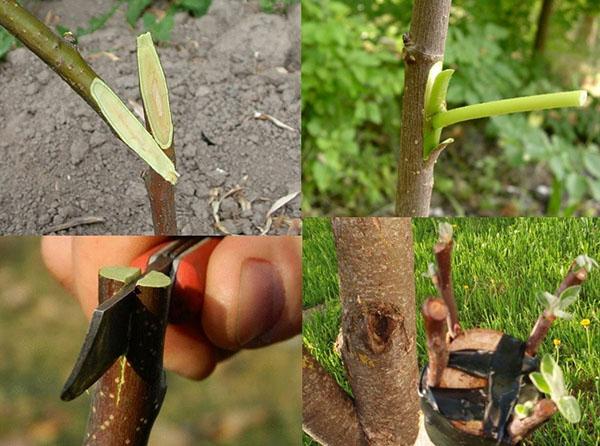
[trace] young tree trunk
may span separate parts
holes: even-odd
[[[428,216],[433,185],[433,172],[436,155],[426,162],[423,157],[424,98],[426,83],[431,65],[443,59],[444,54],[451,0],[414,0],[410,31],[405,37],[404,59],[405,63],[405,79],[403,97],[401,142],[398,163],[396,202],[396,216]]]
[[[538,19],[537,28],[534,45],[534,55],[541,55],[544,53],[547,40],[550,19],[552,15],[552,12],[554,0],[543,0],[542,7]]]
[[[585,45],[589,51],[593,50],[595,48],[598,36],[598,24],[597,15],[593,15],[589,13],[582,16],[580,24],[577,33],[576,41],[578,45]]]
[[[333,226],[338,262],[342,308],[343,359],[355,398],[355,406],[362,429],[369,445],[413,445],[418,432],[419,405],[417,391],[418,372],[416,355],[415,300],[412,231],[410,219],[388,218],[333,218]]]

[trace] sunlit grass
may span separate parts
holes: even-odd
[[[596,259],[600,258],[600,221],[589,219],[520,218],[516,219],[463,218],[446,220],[454,226],[455,242],[453,265],[454,288],[461,322],[464,328],[479,327],[501,330],[521,339],[527,338],[541,310],[535,296],[543,291],[554,292],[576,256],[584,253]],[[598,306],[600,299],[600,271],[595,270],[583,287],[579,300],[569,309],[574,315],[573,320],[558,320],[552,327],[539,353],[557,354],[553,339],[561,340],[558,355],[566,381],[579,401],[583,416],[579,424],[571,425],[557,414],[525,444],[540,446],[571,445],[598,445],[600,428],[600,355],[597,347],[600,343],[600,322]],[[304,223],[304,284],[305,306],[323,305],[304,322],[304,343],[324,366],[348,389],[343,366],[332,348],[338,331],[341,310],[337,296],[337,272],[330,267],[320,268],[314,262],[336,263],[331,231],[326,220],[307,219]],[[413,225],[415,248],[415,277],[418,306],[428,297],[435,294],[435,287],[421,273],[426,272],[428,263],[434,261],[432,248],[437,238],[438,219],[415,219]],[[418,355],[420,364],[427,360],[422,319],[417,317]],[[589,319],[587,330],[580,322]],[[314,444],[305,436],[304,445]]]

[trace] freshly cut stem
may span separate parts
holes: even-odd
[[[101,80],[97,78],[91,83],[91,92],[93,97],[99,105],[102,114],[121,139],[135,152],[155,171],[171,184],[175,184],[179,175],[176,171],[173,163],[170,159],[158,145],[152,136],[112,90]]]
[[[437,287],[441,297],[442,297],[448,309],[448,320],[447,318],[448,330],[453,339],[461,332],[458,316],[458,312],[454,295],[453,290],[451,268],[453,241],[450,240],[446,242],[438,242],[434,247],[434,252],[438,266],[438,270],[434,283]]]
[[[160,328],[160,318],[155,317],[147,308],[145,302],[157,289],[140,288],[140,298],[136,303],[133,313],[131,336],[127,353],[119,358],[111,368],[100,378],[93,391],[90,413],[84,441],[84,445],[121,445],[146,446],[153,423],[159,411],[166,389],[162,369],[162,347],[165,330]],[[139,270],[134,268],[107,267],[99,271],[99,302],[103,302],[118,292],[121,287],[139,277]],[[164,311],[168,309],[166,288],[160,288],[162,295],[161,300],[165,302]],[[159,325],[157,330],[149,330],[150,325],[158,321]]]
[[[99,77],[82,57],[75,47],[52,32],[47,26],[21,6],[14,0],[0,0],[0,25],[4,27],[51,68],[55,72],[98,113],[100,113],[99,107],[91,95],[90,88],[93,80]]]
[[[173,128],[169,103],[167,84],[158,55],[149,32],[138,37],[137,42],[138,67],[140,91],[143,103],[146,128],[153,136],[175,167],[176,159],[173,137]],[[174,186],[152,170],[147,170],[142,174],[150,203],[155,235],[178,235],[177,227]]]
[[[533,412],[530,416],[520,420],[518,417],[513,417],[513,419],[509,426],[509,431],[512,443],[517,444],[550,418],[558,410],[556,405],[551,399],[542,399],[535,405]]]
[[[432,124],[433,128],[443,128],[460,122],[494,116],[522,112],[568,107],[580,107],[584,105],[587,97],[587,92],[583,90],[529,96],[488,102],[461,107],[439,113],[432,118]]]
[[[162,149],[168,149],[172,146],[173,130],[166,79],[155,47],[150,33],[141,34],[137,39],[137,52],[138,70],[141,96],[143,101],[146,118],[154,138]]]
[[[438,387],[444,370],[447,366],[449,357],[449,353],[446,341],[446,320],[448,316],[448,308],[442,299],[429,298],[424,303],[421,309],[425,324],[425,329],[427,340],[429,361],[427,373],[427,385],[431,387]]]

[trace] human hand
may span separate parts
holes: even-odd
[[[237,237],[213,238],[203,246],[209,262],[198,262],[179,269],[176,279],[173,299],[178,299],[189,312],[181,323],[167,325],[164,358],[165,367],[191,379],[203,379],[213,371],[218,361],[243,348],[251,348],[263,346],[286,339],[300,332],[301,322],[301,237]],[[98,271],[102,266],[117,265],[144,265],[147,259],[166,238],[162,237],[140,236],[81,237],[47,236],[42,239],[42,255],[47,268],[78,300],[88,319],[98,304]]]

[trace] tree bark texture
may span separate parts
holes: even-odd
[[[367,443],[359,423],[353,400],[337,383],[333,378],[312,356],[303,346],[302,380],[303,422],[303,430],[324,446],[344,446],[349,445],[366,446]]]
[[[538,19],[537,27],[534,45],[534,54],[544,54],[548,34],[550,19],[552,15],[552,12],[554,0],[543,0],[542,6],[540,12]]]
[[[416,355],[415,296],[412,231],[410,219],[388,218],[333,218],[333,226],[338,262],[342,308],[342,329],[343,337],[342,356],[355,398],[355,406],[362,429],[370,445],[413,445],[418,433],[418,421],[419,405],[417,391],[418,372]]]
[[[401,142],[398,160],[398,169],[396,199],[396,215],[405,217],[420,216],[428,216],[433,185],[433,176],[434,162],[423,159],[424,99],[426,83],[431,65],[443,59],[448,26],[451,0],[414,0],[410,32],[405,37],[404,59],[405,63],[405,79],[403,97]]]
[[[114,446],[121,445],[142,446],[146,445],[154,422],[160,410],[166,391],[162,358],[168,308],[167,288],[153,288],[141,287],[132,315],[129,345],[126,355],[120,357],[115,363],[99,380],[95,386],[92,397],[90,414],[83,445]],[[99,276],[99,299],[101,303],[114,295],[123,284],[115,280]]]

